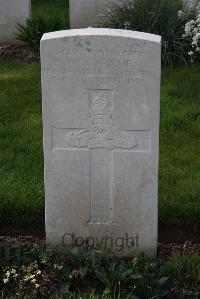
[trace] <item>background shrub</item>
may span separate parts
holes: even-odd
[[[171,279],[176,281],[178,285],[182,287],[184,286],[190,288],[194,288],[199,289],[199,296],[200,294],[200,255],[196,254],[187,253],[183,254],[177,253],[173,253],[172,255],[167,262],[164,268],[165,270],[165,275],[169,276]]]
[[[17,27],[17,31],[16,35],[18,40],[23,41],[30,49],[35,51],[39,50],[40,42],[41,39],[43,34],[45,33],[59,30],[64,29],[64,25],[62,19],[58,16],[53,16],[45,17],[41,16],[32,20],[31,19],[27,19],[24,25],[20,24]]]
[[[27,20],[26,24],[23,26],[19,25],[17,29],[17,38],[22,41],[32,50],[39,50],[39,46],[40,40],[43,34],[47,32],[65,29],[69,28],[69,17],[68,13],[69,7],[69,0],[31,0],[32,8],[32,16],[31,20]]]
[[[188,5],[183,5],[183,0],[129,0],[126,4],[122,4],[120,0],[118,5],[114,5],[111,11],[107,13],[105,18],[103,21],[103,26],[108,27],[134,30],[139,31],[161,35],[162,39],[162,62],[165,64],[171,64],[182,61],[186,63],[190,61],[188,53],[190,46],[190,42],[184,35],[185,24],[195,16],[196,10]]]
[[[191,63],[197,62],[198,64],[200,61],[200,3],[199,5],[196,18],[196,19],[190,21],[186,23],[185,28],[185,34],[184,36],[188,38],[190,41],[191,48],[189,52],[187,53],[190,55],[191,59]]]

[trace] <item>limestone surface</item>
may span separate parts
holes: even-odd
[[[107,29],[91,29],[86,29],[62,31],[45,34],[41,42],[44,142],[46,213],[46,230],[47,240],[51,243],[65,242],[68,246],[88,244],[93,247],[127,253],[143,251],[151,255],[155,254],[157,249],[158,179],[160,101],[161,40],[159,36],[143,33],[123,30]]]
[[[3,43],[15,43],[17,42],[15,34],[16,32],[16,28],[17,24],[24,24],[27,18],[30,18],[31,14],[31,0],[0,0],[0,42]]]

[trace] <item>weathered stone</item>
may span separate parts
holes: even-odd
[[[41,43],[41,51],[43,98],[44,144],[45,174],[46,204],[46,228],[47,240],[52,243],[60,243],[63,237],[68,246],[74,240],[79,237],[79,245],[83,239],[104,249],[110,248],[116,251],[121,248],[126,252],[139,252],[144,251],[149,254],[155,254],[157,247],[157,207],[158,185],[159,121],[160,69],[160,36],[130,31],[107,29],[80,29],[44,34]]]
[[[0,42],[11,43],[16,43],[16,35],[15,37],[17,23],[18,24],[24,24],[27,18],[30,18],[31,12],[31,1],[29,0],[0,0]]]
[[[97,27],[101,27],[102,17],[104,17],[107,12],[109,12],[113,5],[121,5],[123,1],[119,0],[70,0],[70,27],[72,28],[76,28]]]

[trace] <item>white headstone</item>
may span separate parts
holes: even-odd
[[[31,1],[29,0],[0,0],[0,42],[15,43],[16,41],[15,32],[16,34],[16,28],[17,24],[24,24],[25,20],[31,16]]]
[[[160,62],[160,36],[130,31],[109,29],[94,29],[71,30],[45,34],[42,39],[41,46],[43,103],[45,181],[46,197],[46,230],[47,240],[52,243],[60,243],[64,235],[65,244],[72,245],[78,240],[80,245],[87,242],[91,245],[99,246],[104,249],[131,251],[144,251],[149,254],[155,254],[157,247],[157,211],[158,177],[159,133]]]
[[[122,3],[121,0],[70,0],[70,28],[76,28],[97,27],[103,27],[101,26],[100,26],[102,19],[103,16],[112,8],[113,4],[115,5],[119,5]]]

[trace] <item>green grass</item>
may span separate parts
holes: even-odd
[[[26,64],[26,63],[14,61],[10,62],[4,62],[0,61],[0,118],[1,122],[0,129],[0,142],[1,146],[0,157],[0,186],[0,212],[1,226],[10,223],[20,223],[33,222],[41,224],[43,217],[44,202],[43,181],[43,165],[42,142],[41,98],[40,85],[40,68],[38,63]]]
[[[69,25],[69,18],[68,14],[69,0],[32,0],[32,18],[34,19],[38,17],[58,16],[63,22],[66,26],[68,29]]]
[[[0,116],[1,120],[0,133],[0,142],[1,146],[0,157],[0,203],[0,214],[1,224],[7,225],[24,224],[30,227],[32,223],[41,225],[44,220],[43,160],[42,145],[41,93],[40,80],[40,68],[38,63],[28,63],[17,61],[0,61]],[[194,228],[200,226],[200,109],[200,65],[196,65],[190,68],[177,67],[172,70],[167,68],[163,70],[162,77],[161,102],[160,166],[159,183],[159,217],[160,225],[179,225]]]
[[[1,203],[0,208],[0,217],[1,227],[8,224],[18,225],[22,224],[28,225],[33,224],[41,227],[44,221],[44,198],[43,175],[42,129],[41,110],[40,73],[40,68],[37,63],[27,64],[18,61],[8,62],[4,62],[0,61],[0,150],[0,199]],[[69,0],[32,0],[32,18],[35,19],[39,17],[58,16],[67,27],[69,27],[69,18],[68,14]]]
[[[27,64],[21,61],[0,61],[0,168],[0,218],[1,226],[15,225],[32,227],[33,224],[40,227],[44,221],[44,198],[43,175],[42,131],[41,104],[40,68],[38,63]],[[200,226],[200,122],[200,65],[189,68],[184,66],[171,69],[165,68],[162,74],[161,107],[160,161],[159,186],[159,225],[174,225],[185,226],[195,229]],[[32,0],[32,14],[33,18],[40,16],[58,15],[68,25],[68,0]]]
[[[187,225],[195,229],[200,223],[200,132],[200,64],[187,69],[186,67],[178,67],[175,69],[165,69],[163,72],[161,98],[161,127],[160,150],[160,174],[159,179],[160,184],[159,195],[159,215],[160,223],[166,225],[166,224]]]

